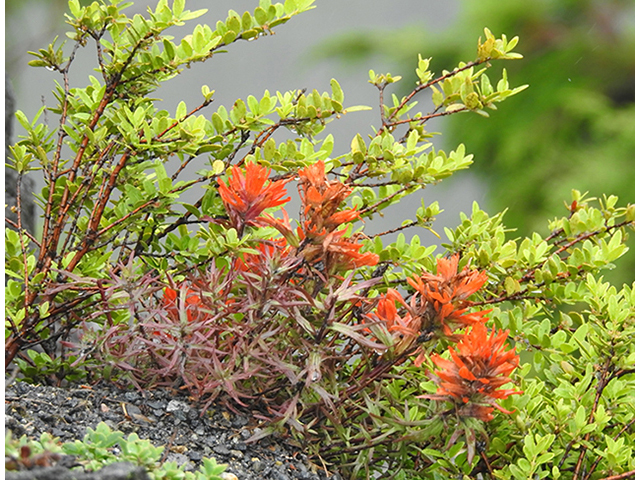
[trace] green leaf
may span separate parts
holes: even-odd
[[[227,31],[222,37],[222,43],[226,44],[227,45],[232,43],[236,40],[237,34],[233,31]]]
[[[208,101],[212,98],[215,91],[210,90],[210,88],[206,85],[202,85],[201,90],[202,93],[206,101]]]
[[[176,109],[176,111],[175,118],[178,120],[182,120],[185,116],[186,118],[187,111],[187,107],[185,102],[184,101],[180,101]]]
[[[173,12],[174,16],[180,18],[184,10],[185,4],[185,0],[174,0],[173,7]]]
[[[72,15],[76,18],[81,18],[82,14],[81,8],[78,0],[69,0],[68,5],[69,5],[69,9]]]
[[[205,474],[206,478],[214,478],[222,473],[226,470],[227,466],[226,464],[218,464],[214,458],[203,458],[202,463],[200,470]]]
[[[342,104],[344,100],[344,95],[343,91],[341,87],[336,79],[332,78],[330,82],[332,91],[332,99]]]
[[[221,160],[214,160],[211,166],[211,170],[214,175],[217,175],[223,172],[225,167],[225,163]]]
[[[284,5],[284,10],[287,15],[289,15],[293,13],[297,8],[297,4],[296,0],[285,0]]]
[[[167,60],[171,61],[175,58],[176,54],[176,51],[174,46],[172,42],[165,38],[163,39],[163,43],[165,54]]]
[[[352,106],[345,109],[344,108],[344,113],[356,112],[361,111],[365,111],[372,110],[372,107],[362,105],[358,105],[356,106]]]
[[[253,19],[250,13],[248,12],[244,12],[242,16],[242,20],[241,21],[243,30],[248,30],[252,27],[253,23]]]
[[[520,291],[520,285],[518,281],[513,278],[509,276],[505,278],[504,282],[505,288],[507,295],[511,295],[519,291]]]
[[[276,150],[276,144],[274,139],[273,138],[269,138],[265,143],[262,148],[262,154],[264,159],[268,161],[270,161],[274,158]]]
[[[234,15],[230,15],[228,18],[226,23],[228,30],[233,32],[234,36],[240,33],[241,29],[242,31],[241,21],[238,17]]]
[[[253,114],[257,116],[260,115],[260,106],[258,100],[253,95],[249,95],[247,98],[247,104],[250,110]]]
[[[269,20],[266,12],[261,6],[258,6],[254,11],[254,16],[256,20],[256,22],[260,25],[265,25],[268,21]]]

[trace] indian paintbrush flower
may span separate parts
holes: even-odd
[[[486,422],[493,419],[493,408],[505,413],[512,413],[499,406],[495,400],[506,398],[511,395],[524,393],[513,389],[499,390],[500,387],[512,381],[509,376],[519,364],[519,358],[514,349],[506,350],[505,343],[509,332],[493,329],[489,334],[484,323],[477,323],[461,337],[455,348],[449,347],[451,360],[447,360],[436,353],[431,355],[431,360],[438,369],[433,372],[427,371],[427,375],[439,385],[435,395],[424,395],[419,397],[453,402],[456,406],[456,410],[459,416],[474,417]]]
[[[446,336],[455,338],[453,331],[458,328],[484,322],[488,319],[484,316],[491,310],[475,312],[467,312],[470,303],[467,299],[484,285],[488,278],[484,271],[472,270],[465,266],[458,274],[458,254],[448,258],[437,259],[437,274],[424,273],[420,276],[415,275],[411,278],[407,278],[407,282],[419,293],[423,300],[431,304],[435,313],[435,318]]]
[[[392,341],[394,355],[405,351],[408,348],[413,345],[420,332],[422,320],[419,315],[416,315],[413,307],[408,305],[397,290],[390,288],[385,295],[379,297],[375,312],[371,313],[366,316],[368,322],[372,322],[372,327],[377,336],[381,336],[384,343],[390,346]],[[375,326],[381,325],[385,328],[387,333],[376,332]],[[405,314],[401,315],[398,311],[398,302],[403,309]],[[385,336],[389,340],[384,340]]]
[[[187,318],[189,322],[199,319],[201,315],[200,306],[201,308],[201,299],[197,292],[189,288],[182,287],[178,290],[168,287],[166,287],[164,291],[162,302],[165,310],[169,316],[173,321],[178,322],[180,318],[180,312],[183,308],[186,312]],[[178,303],[182,303],[181,292],[185,288],[184,307],[179,308]]]
[[[340,271],[350,270],[363,266],[374,266],[379,262],[379,256],[371,252],[360,253],[362,245],[359,241],[362,235],[358,234],[346,236],[347,229],[337,229],[340,225],[351,222],[358,218],[359,212],[355,209],[337,210],[351,192],[350,188],[338,181],[328,181],[323,161],[319,161],[299,171],[300,182],[298,187],[302,203],[301,223],[294,232],[289,224],[289,218],[283,209],[283,219],[278,219],[266,214],[255,222],[276,228],[287,240],[289,244],[297,249],[297,255],[311,265],[321,263],[325,271],[333,273]]]
[[[270,169],[251,162],[247,162],[244,175],[238,166],[232,166],[227,185],[218,177],[219,192],[232,225],[238,232],[242,232],[244,225],[253,223],[265,209],[279,206],[289,201],[290,197],[284,198],[287,193],[285,185],[289,180],[268,181]]]

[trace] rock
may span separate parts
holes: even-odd
[[[41,468],[31,470],[14,472],[12,471],[5,471],[5,478],[8,480],[150,480],[144,468],[134,466],[133,464],[125,462],[120,462],[108,465],[95,472],[80,472],[71,470],[60,466]]]

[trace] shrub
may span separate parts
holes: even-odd
[[[254,39],[312,7],[313,0],[261,1],[252,14],[232,12],[214,28],[201,24],[176,44],[164,31],[200,15],[184,9],[185,0],[161,1],[147,16],[126,17],[120,2],[85,5],[69,1],[72,48],[69,58],[54,44],[35,53],[33,64],[58,70],[64,81],[56,87],[58,127],[54,130],[17,112],[27,136],[11,148],[18,178],[38,164],[47,183],[39,199],[45,225],[38,239],[14,224],[7,232],[7,282],[6,363],[16,362],[27,379],[69,380],[105,377],[142,388],[169,386],[185,388],[204,410],[215,400],[249,410],[266,425],[253,438],[284,431],[325,465],[353,478],[374,476],[450,478],[460,474],[512,478],[626,475],[633,469],[633,288],[616,289],[599,278],[625,252],[626,229],[633,225],[634,206],[619,207],[614,195],[597,200],[572,191],[565,216],[550,222],[550,232],[507,241],[501,214],[490,216],[476,204],[457,229],[446,229],[445,255],[433,256],[436,245],[423,245],[418,235],[407,241],[402,230],[414,225],[429,229],[440,211],[437,201],[384,233],[365,234],[366,222],[390,205],[471,165],[463,144],[451,152],[434,151],[424,124],[432,118],[466,112],[487,116],[496,104],[525,89],[510,87],[506,71],[492,81],[490,63],[517,58],[517,38],[496,37],[486,28],[475,58],[439,75],[429,71],[429,60],[418,56],[417,85],[408,95],[387,102],[386,88],[400,77],[370,71],[370,83],[380,91],[380,127],[366,138],[357,133],[345,153],[333,154],[334,138],[322,135],[326,123],[365,107],[347,107],[338,80],[331,80],[330,92],[267,92],[209,112],[215,93],[203,85],[203,102],[190,109],[182,102],[173,115],[159,108],[150,96],[158,85],[237,41]],[[69,88],[68,75],[76,49],[96,44],[100,77],[85,88]],[[302,204],[296,223],[289,218],[287,184],[295,181]],[[418,93],[430,90],[433,107],[416,112]],[[204,194],[195,202],[184,201],[184,192],[204,186]],[[185,179],[186,166],[201,165],[197,175]],[[290,138],[277,142],[274,133],[289,130]]]

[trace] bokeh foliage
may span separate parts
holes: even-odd
[[[489,123],[474,115],[458,115],[447,118],[444,139],[449,148],[463,135],[469,151],[474,153],[474,172],[487,181],[489,205],[483,205],[494,213],[508,207],[504,222],[518,229],[511,237],[546,228],[549,217],[562,214],[562,205],[572,187],[597,197],[614,191],[622,204],[634,202],[634,83],[634,3],[629,0],[552,0],[536,2],[514,2],[461,0],[459,14],[451,27],[434,33],[420,24],[392,30],[347,32],[318,47],[315,54],[320,57],[341,59],[351,66],[366,64],[368,58],[376,56],[397,64],[406,79],[399,90],[405,92],[411,89],[416,54],[433,56],[432,69],[439,71],[470,51],[464,32],[475,32],[487,25],[509,35],[519,34],[521,38],[518,48],[526,60],[510,65],[510,77],[515,84],[529,83],[529,89],[492,114]],[[609,272],[607,278],[618,284],[633,281],[634,250],[630,242],[631,251],[614,272]]]

